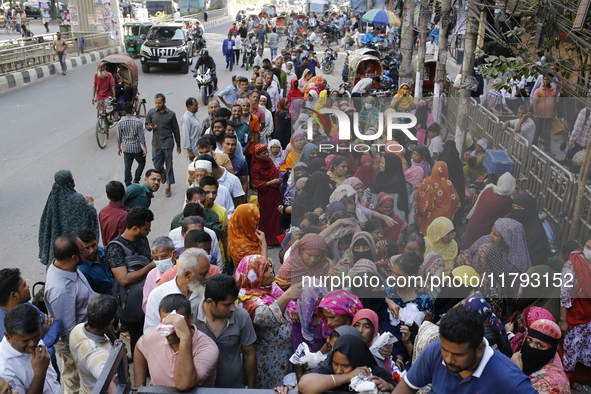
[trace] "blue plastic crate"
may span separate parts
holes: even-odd
[[[498,176],[502,175],[506,172],[512,173],[514,168],[515,164],[509,155],[505,150],[496,150],[488,149],[485,154],[484,165],[487,169],[488,173],[494,174]]]

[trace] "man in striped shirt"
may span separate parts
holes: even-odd
[[[134,160],[138,163],[133,179],[133,183],[139,183],[145,166],[146,161],[147,149],[145,141],[144,128],[142,121],[133,115],[134,110],[133,103],[129,102],[125,102],[123,106],[126,116],[121,119],[118,126],[117,144],[119,156],[123,153],[124,159],[125,172],[124,179],[125,185],[129,186],[132,182],[131,168]]]
[[[114,339],[114,329],[113,325],[117,312],[118,305],[117,301],[113,296],[103,294],[91,301],[88,306],[87,312],[88,318],[87,322],[78,324],[70,333],[70,349],[76,361],[81,382],[80,389],[80,393],[85,394],[91,394],[109,358],[112,348],[110,337]],[[116,388],[115,382],[111,382],[111,389]]]

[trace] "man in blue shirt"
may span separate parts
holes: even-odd
[[[265,29],[260,26],[256,33],[256,37],[259,44],[259,48],[264,48],[264,44],[267,36],[266,29]]]
[[[220,100],[226,107],[231,108],[234,103],[238,97],[238,90],[236,86],[238,82],[238,76],[234,75],[232,78],[232,83],[221,92],[217,95]]]
[[[114,278],[109,266],[106,261],[103,247],[99,246],[97,242],[95,233],[91,230],[86,228],[78,231],[77,234],[88,251],[82,264],[77,268],[85,276],[91,287],[97,293],[111,295]]]
[[[490,347],[484,336],[484,326],[481,315],[475,310],[465,307],[456,307],[448,311],[440,321],[440,339],[428,345],[393,392],[393,394],[407,394],[414,393],[426,385],[431,384],[435,393],[442,394],[471,394],[475,393],[484,394],[488,393],[519,394],[537,394],[528,378],[514,362],[497,350]]]

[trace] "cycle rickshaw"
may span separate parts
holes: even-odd
[[[127,55],[114,54],[108,56],[101,60],[99,64],[106,64],[106,70],[115,76],[119,69],[127,73],[131,82],[131,86],[122,88],[124,89],[131,88],[133,97],[132,102],[133,103],[135,116],[139,118],[144,124],[147,112],[146,109],[146,100],[141,97],[138,90],[138,69],[136,64],[132,58]],[[125,114],[120,104],[118,104],[116,98],[110,98],[96,102],[97,114],[96,128],[95,128],[97,144],[102,150],[106,147],[109,135],[109,129],[117,124],[121,118]]]

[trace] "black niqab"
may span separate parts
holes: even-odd
[[[383,157],[385,161],[385,171],[377,174],[370,187],[372,193],[377,194],[384,192],[390,194],[397,194],[398,196],[397,203],[398,209],[404,212],[409,212],[408,201],[408,193],[401,159],[393,153],[385,153]]]
[[[550,254],[550,250],[547,236],[537,212],[537,200],[532,196],[528,194],[518,194],[513,197],[513,204],[523,207],[525,209],[517,209],[513,208],[511,212],[507,217],[518,221],[523,225],[526,237],[526,241],[532,265],[547,265]]]

